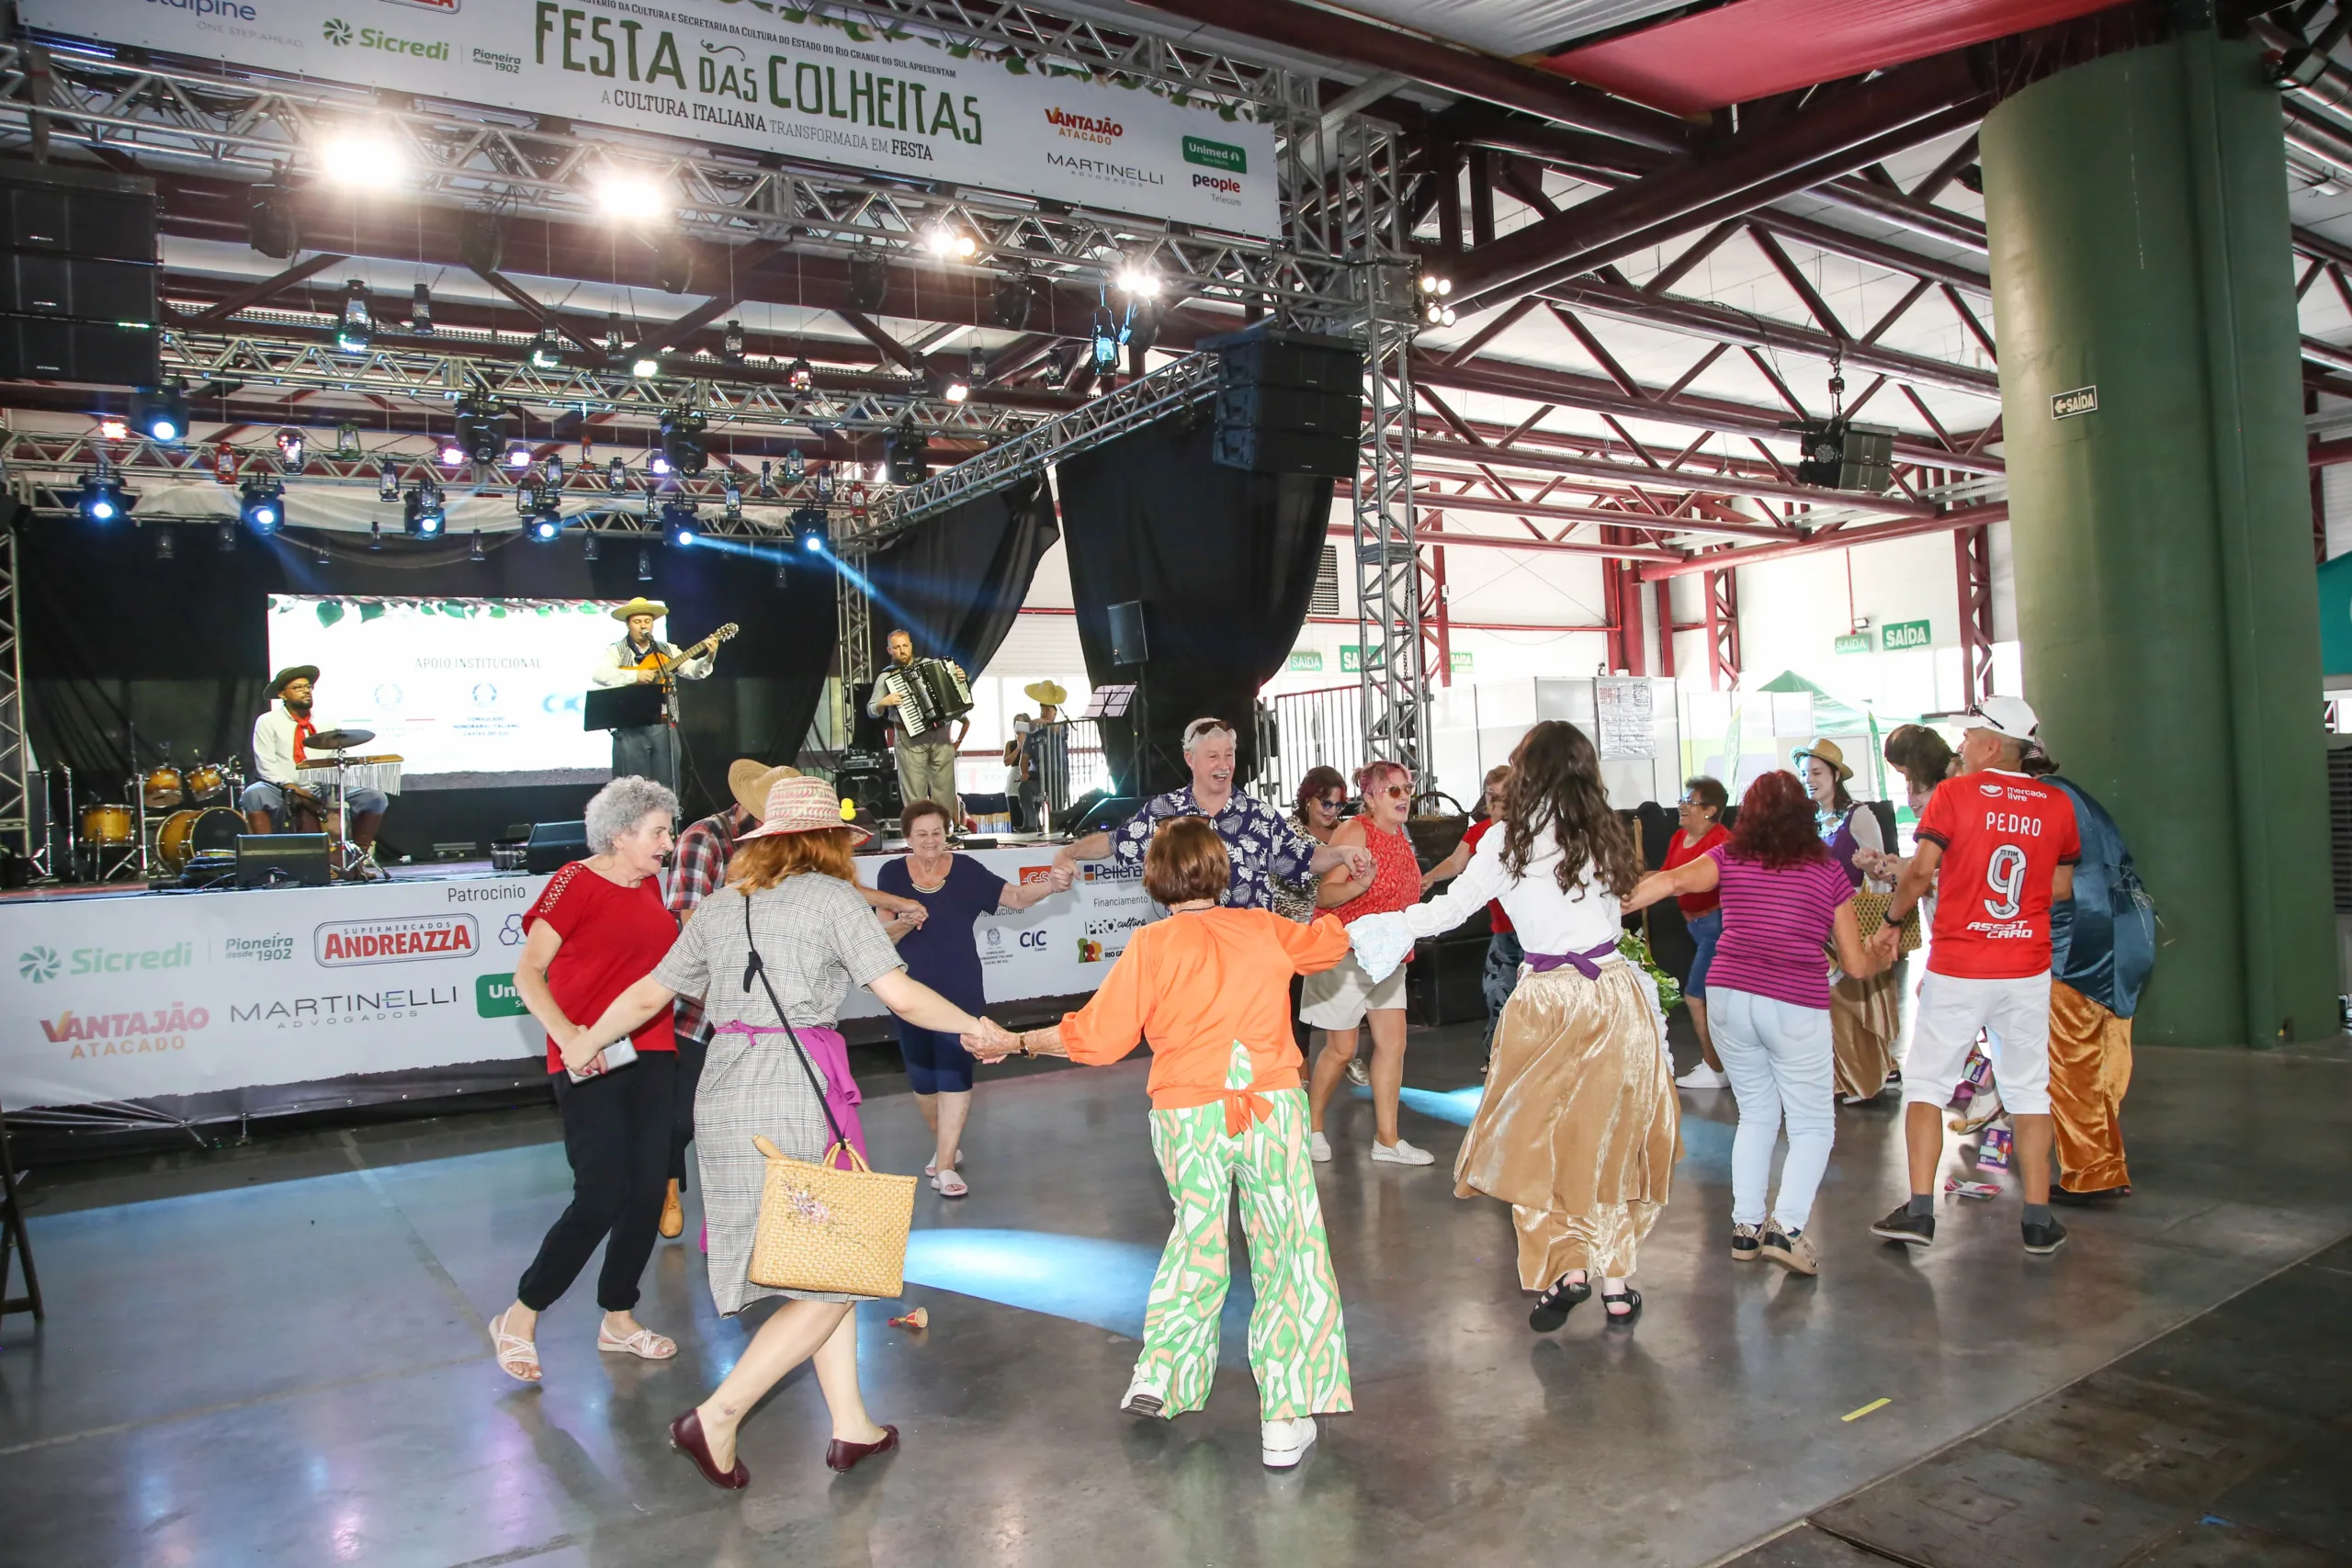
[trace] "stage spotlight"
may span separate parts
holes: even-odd
[[[597,179],[594,188],[597,204],[606,216],[624,221],[647,221],[664,216],[670,209],[670,198],[659,183],[648,175],[610,170]]]
[[[603,339],[602,346],[608,357],[617,359],[627,347],[628,339],[623,328],[620,316],[616,312],[609,313],[606,332]]]
[[[668,543],[682,547],[693,546],[700,536],[693,510],[674,502],[662,507],[662,528]]]
[[[403,501],[403,523],[407,534],[419,538],[439,537],[446,526],[446,506],[441,491],[427,480],[408,491]]]
[[[174,536],[168,526],[157,528],[156,538],[155,559],[160,562],[173,561],[175,558]]]
[[[469,558],[472,561],[480,562],[487,559],[481,531],[478,529],[473,532]]]
[[[129,422],[118,415],[103,415],[98,420],[98,434],[101,440],[108,442],[122,442],[129,439],[130,429]]]
[[[543,326],[531,344],[528,352],[528,361],[533,367],[543,371],[560,368],[562,365],[563,350],[561,336],[551,327]]]
[[[468,461],[465,449],[455,437],[445,437],[438,442],[438,461],[445,467],[455,468],[462,466]]]
[[[434,333],[430,291],[428,284],[418,282],[413,286],[409,330],[416,335],[430,336]]]
[[[388,459],[379,467],[379,501],[388,503],[397,501],[400,496],[399,474],[393,465]]]
[[[582,559],[588,562],[594,562],[600,559],[600,547],[597,534],[592,530],[583,535]]]
[[[354,278],[348,281],[335,339],[337,350],[349,355],[364,354],[371,344],[374,321],[365,281]]]
[[[807,507],[795,510],[791,516],[791,526],[796,548],[804,553],[823,553],[828,543],[829,515],[825,509],[818,507]]]
[[[554,498],[543,500],[528,517],[526,525],[526,534],[536,542],[551,543],[558,539],[564,530],[565,522]]]
[[[935,222],[925,229],[923,236],[925,246],[933,254],[943,259],[967,259],[977,254],[978,242],[974,237],[943,222]]]
[[[910,429],[897,429],[886,434],[884,441],[885,464],[877,466],[876,480],[886,478],[892,484],[905,486],[922,483],[928,476],[928,443],[926,435]]]
[[[742,494],[740,482],[730,474],[722,485],[721,495],[726,516],[731,520],[741,518],[742,512]]]
[[[637,580],[641,582],[650,582],[653,579],[650,551],[641,547],[638,555]]]
[[[458,401],[456,417],[457,430],[456,444],[465,459],[481,466],[493,465],[509,442],[505,412],[493,404],[469,397]]]
[[[664,453],[656,449],[649,455],[648,465],[649,473],[658,479],[670,477],[673,471],[673,466]]]
[[[1453,287],[1451,278],[1434,273],[1423,272],[1419,278],[1419,287],[1424,295],[1435,298],[1442,298],[1450,295]]]
[[[606,481],[608,489],[615,491],[622,491],[628,482],[626,463],[622,457],[616,455],[609,461],[606,468]]]
[[[1001,278],[995,288],[991,309],[991,324],[1001,329],[1015,333],[1025,331],[1035,297],[1033,280],[1028,275]]]
[[[1114,288],[1137,299],[1156,299],[1161,291],[1161,281],[1156,272],[1147,265],[1136,264],[1127,264],[1121,266],[1114,279]]]
[[[631,374],[635,378],[647,379],[659,377],[662,368],[660,359],[653,357],[638,357],[631,362]]]
[[[397,185],[405,178],[408,160],[404,152],[390,137],[369,131],[345,131],[330,137],[317,148],[316,162],[321,173],[333,183],[382,188]]]
[[[879,259],[861,256],[853,258],[847,265],[848,295],[853,308],[866,311],[877,310],[882,307],[888,292],[888,275],[886,265]]]
[[[275,479],[254,479],[248,481],[242,487],[240,503],[241,520],[256,534],[266,536],[275,534],[284,523],[283,486]]]
[[[267,185],[258,186],[246,212],[249,244],[260,254],[277,260],[289,260],[302,248],[300,230],[290,194],[280,186]]]
[[[786,482],[797,482],[804,478],[807,468],[807,460],[801,449],[796,446],[788,449],[783,462],[783,474]],[[763,464],[763,489],[765,468]]]
[[[304,466],[306,437],[300,430],[287,426],[278,432],[276,442],[284,468],[290,472],[299,472]]]
[[[164,387],[142,393],[134,399],[132,421],[141,435],[153,442],[169,445],[180,443],[188,434],[189,422],[185,395],[175,387]]]
[[[730,320],[724,326],[721,345],[723,356],[730,363],[741,363],[744,355],[746,338],[741,320]]]
[[[102,467],[83,478],[75,508],[85,520],[99,524],[108,524],[119,520],[130,511],[133,501],[118,478]]]
[[[708,463],[705,438],[706,420],[702,413],[692,410],[679,409],[663,412],[659,422],[662,455],[673,469],[689,476],[701,474]]]
[[[528,446],[518,443],[510,446],[504,456],[504,465],[509,470],[518,471],[526,469],[531,466],[533,459],[531,451]]]
[[[970,390],[969,383],[962,378],[950,377],[947,380],[942,394],[944,400],[951,404],[962,404],[968,400]]]

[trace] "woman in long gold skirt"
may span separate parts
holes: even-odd
[[[1849,1105],[1871,1100],[1880,1094],[1897,1066],[1895,1049],[1900,1029],[1899,1000],[1905,963],[1900,960],[1895,967],[1861,980],[1838,974],[1833,963],[1830,1012],[1836,1090]]]

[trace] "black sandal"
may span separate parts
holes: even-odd
[[[1555,1285],[1541,1295],[1529,1318],[1531,1327],[1538,1332],[1548,1333],[1555,1331],[1564,1325],[1574,1306],[1589,1299],[1592,1292],[1589,1281],[1585,1280],[1571,1280],[1565,1275]]]
[[[1624,1302],[1629,1303],[1629,1310],[1621,1314],[1605,1313],[1605,1322],[1611,1326],[1631,1326],[1642,1314],[1643,1299],[1639,1292],[1629,1285],[1623,1292],[1614,1294],[1604,1292],[1600,1297],[1605,1310],[1611,1303]]]

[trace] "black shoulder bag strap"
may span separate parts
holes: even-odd
[[[741,894],[748,955],[741,988],[749,995],[753,978],[757,977],[794,1049],[832,1134],[833,1144],[829,1146],[824,1163],[830,1163],[832,1148],[848,1147],[850,1143],[832,1111],[823,1088],[766,974],[764,964],[752,933],[752,896],[747,890]]]

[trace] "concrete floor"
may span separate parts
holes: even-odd
[[[305,1135],[225,1156],[44,1173],[30,1211],[51,1316],[0,1320],[0,1565],[695,1564],[1711,1564],[1759,1546],[1750,1562],[1880,1562],[1836,1522],[1917,1464],[2170,1333],[2227,1327],[2226,1377],[2304,1392],[2308,1341],[2251,1334],[2222,1304],[2306,1262],[2352,1231],[2352,1067],[2340,1046],[2297,1053],[2143,1051],[2127,1114],[2137,1193],[2116,1211],[2068,1216],[2075,1241],[2052,1259],[2018,1249],[2016,1198],[1951,1206],[1936,1248],[1917,1258],[1866,1235],[1903,1190],[1894,1103],[1839,1112],[1838,1145],[1813,1225],[1826,1271],[1811,1281],[1727,1259],[1729,1095],[1685,1094],[1688,1156],[1637,1276],[1648,1305],[1632,1334],[1604,1333],[1596,1305],[1551,1337],[1529,1332],[1501,1206],[1452,1199],[1448,1175],[1477,1060],[1474,1030],[1416,1032],[1406,1132],[1442,1161],[1425,1171],[1368,1165],[1369,1105],[1345,1103],[1320,1184],[1352,1340],[1356,1401],[1297,1472],[1260,1467],[1253,1393],[1233,1342],[1210,1409],[1165,1425],[1117,1414],[1168,1207],[1147,1148],[1142,1063],[985,1083],[966,1144],[973,1196],[957,1205],[921,1194],[908,1296],[933,1314],[925,1334],[887,1328],[879,1304],[860,1316],[868,1404],[904,1432],[905,1450],[839,1479],[822,1467],[822,1404],[804,1369],[745,1429],[750,1491],[722,1495],[666,1449],[664,1424],[724,1372],[745,1336],[713,1314],[692,1237],[659,1248],[639,1314],[684,1347],[662,1368],[597,1356],[591,1275],[541,1321],[547,1382],[526,1390],[496,1371],[483,1328],[568,1194],[568,1174],[547,1114],[510,1113]],[[1963,1508],[1939,1516],[1938,1551],[1874,1543],[1898,1559],[2021,1567],[2143,1560],[2140,1535],[2008,1530]],[[874,1082],[865,1120],[881,1167],[917,1169],[925,1146],[912,1103]],[[2301,1416],[2344,1435],[2342,1400]]]

